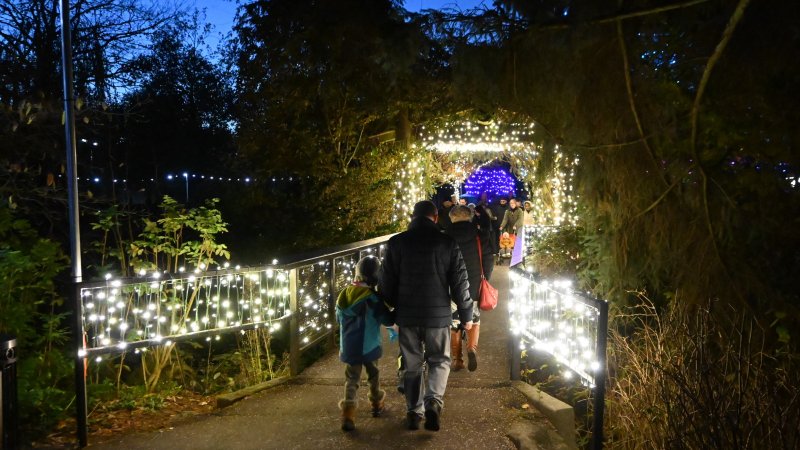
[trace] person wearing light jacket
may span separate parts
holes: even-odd
[[[511,241],[511,246],[501,246],[501,256],[510,257],[513,247],[516,235],[523,232],[524,220],[524,215],[522,209],[518,207],[519,203],[517,199],[513,198],[509,201],[510,208],[505,213],[500,228],[501,234],[504,238],[507,232],[507,236]]]
[[[374,291],[380,277],[380,260],[373,256],[366,256],[357,263],[355,273],[354,282],[339,293],[336,304],[336,315],[340,330],[340,360],[346,364],[345,375],[346,379],[344,398],[339,404],[342,414],[342,431],[351,431],[355,429],[355,414],[358,402],[356,396],[360,381],[362,368],[366,369],[369,387],[368,398],[371,404],[373,417],[379,417],[384,409],[385,391],[380,389],[379,370],[375,362],[382,354],[380,325],[389,326],[393,324],[392,313]]]

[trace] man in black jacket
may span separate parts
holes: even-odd
[[[421,201],[414,206],[413,217],[408,230],[393,237],[388,241],[383,263],[380,290],[389,304],[395,308],[396,322],[399,327],[399,345],[405,368],[403,382],[407,405],[407,424],[409,429],[418,429],[424,411],[426,429],[438,432],[440,425],[440,415],[451,362],[450,353],[451,298],[456,304],[462,326],[468,330],[472,325],[472,300],[470,296],[466,268],[457,243],[453,238],[441,233],[436,223],[438,216],[436,207],[431,201]],[[427,363],[428,375],[423,398],[423,360]]]

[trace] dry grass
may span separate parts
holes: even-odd
[[[664,313],[657,312],[651,303],[616,314],[610,336],[610,385],[607,397],[607,433],[609,447],[639,449],[689,448],[694,449],[800,449],[800,395],[797,390],[799,362],[797,354],[765,340],[765,334],[754,322],[729,311],[722,311],[715,301],[698,310],[677,306]]]

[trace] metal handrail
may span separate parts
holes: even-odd
[[[220,268],[216,270],[170,273],[152,273],[142,276],[78,283],[76,287],[79,306],[77,332],[84,340],[76,350],[78,360],[131,351],[137,352],[146,347],[172,344],[179,341],[212,337],[239,331],[264,327],[274,331],[289,323],[289,367],[291,376],[300,373],[300,356],[302,352],[327,338],[331,343],[336,329],[335,302],[337,293],[353,280],[355,263],[367,253],[382,256],[384,245],[393,234],[375,238],[288,257],[285,262],[252,267]],[[76,396],[86,392],[86,379],[84,374],[76,378]],[[86,416],[78,418],[78,437],[85,433]]]

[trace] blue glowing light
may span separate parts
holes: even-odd
[[[464,183],[464,196],[479,198],[484,191],[490,198],[500,196],[515,196],[516,181],[505,169],[498,167],[483,167],[476,170]]]

